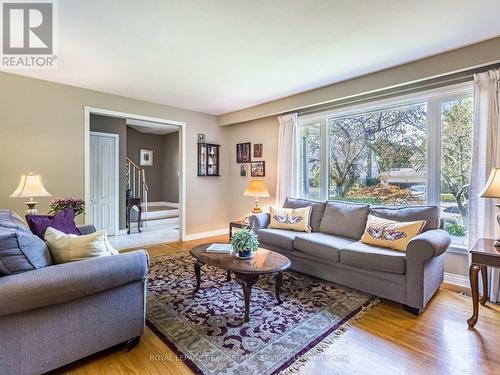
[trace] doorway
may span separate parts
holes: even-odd
[[[186,194],[185,173],[186,167],[185,146],[186,140],[185,123],[181,122],[89,107],[85,107],[85,198],[87,206],[85,222],[107,230],[111,242],[118,250],[122,249],[182,240],[185,236],[185,198]],[[172,141],[177,149],[176,165],[168,164],[171,173],[164,175],[171,179],[174,173],[178,184],[167,184],[170,196],[175,196],[177,200],[162,199],[155,190],[158,181],[158,167],[162,161],[162,150],[150,146],[144,139],[158,138],[165,135],[165,147],[172,148]],[[125,226],[126,200],[135,194],[140,200],[142,214],[135,206],[132,211],[131,235],[127,235]],[[148,184],[149,193],[139,193],[139,189],[133,189],[133,175],[135,168],[132,163],[138,167],[135,173]],[[94,149],[102,143],[113,142],[114,157],[110,158],[103,151],[101,157]],[[152,150],[153,152],[145,162],[151,160],[153,165],[141,164],[139,151]],[[104,198],[110,188],[113,188],[114,204],[108,204]],[[138,230],[139,214],[142,220],[140,234]],[[134,135],[127,143],[127,134]],[[97,126],[96,118],[100,118],[101,124]],[[166,142],[167,133],[176,133],[167,135],[170,143]],[[111,163],[114,167],[112,171],[108,168]],[[114,229],[109,229],[110,225],[114,225]],[[99,216],[102,212],[102,221]]]

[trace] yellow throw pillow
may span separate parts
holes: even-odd
[[[364,233],[360,241],[366,244],[393,249],[401,251],[406,251],[406,247],[409,241],[420,233],[427,222],[423,220],[408,222],[401,222],[389,220],[377,217],[378,216],[369,215]]]
[[[307,232],[311,232],[311,228],[309,223],[310,219],[310,213],[311,207],[297,208],[275,208],[271,206],[270,209],[270,223],[268,228],[277,229],[283,229],[295,231]]]

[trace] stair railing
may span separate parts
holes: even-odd
[[[148,186],[146,182],[145,169],[139,166],[127,157],[126,158],[127,165],[126,168],[126,183],[127,191],[130,190],[134,198],[140,198],[143,203],[143,216],[142,221],[144,226],[146,226],[148,213]]]

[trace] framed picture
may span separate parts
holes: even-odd
[[[140,154],[139,157],[140,166],[153,166],[153,150],[149,149],[140,149],[139,154]]]
[[[265,177],[265,162],[263,161],[258,161],[254,162],[251,162],[251,177]]]
[[[205,134],[203,133],[198,133],[198,143],[205,143]]]
[[[261,143],[257,143],[253,145],[253,157],[256,158],[262,158],[263,156],[263,144]]]
[[[242,177],[246,177],[247,175],[247,165],[245,164],[241,164],[240,167],[240,176]]]
[[[237,163],[247,163],[251,162],[251,143],[249,142],[247,143],[241,143],[236,145]]]

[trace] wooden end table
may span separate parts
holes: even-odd
[[[228,271],[228,276],[227,280],[230,281],[230,272],[233,272],[237,281],[242,285],[245,306],[244,321],[249,322],[251,289],[258,280],[261,275],[268,274],[274,274],[276,282],[275,291],[277,301],[281,305],[280,291],[282,283],[282,273],[291,266],[291,261],[286,257],[278,253],[263,248],[259,248],[254,257],[249,260],[240,260],[234,254],[209,253],[205,252],[206,248],[211,244],[203,244],[197,246],[190,250],[190,254],[195,258],[194,268],[197,284],[194,291],[195,293],[199,290],[201,282],[201,269],[204,264],[209,265]]]
[[[485,239],[483,238],[478,240],[474,246],[470,251],[471,255],[471,264],[469,269],[469,273],[472,296],[473,308],[473,314],[471,318],[467,320],[469,328],[473,328],[477,322],[479,310],[479,302],[484,306],[488,298],[488,290],[487,267],[491,267],[500,268],[500,248],[494,246],[495,241],[491,239]],[[478,275],[481,272],[483,287],[483,293],[480,299],[479,297],[479,288]]]
[[[237,220],[239,221],[230,221],[229,226],[229,240],[231,240],[233,232],[233,228],[243,228],[247,226],[248,226],[248,222],[241,220]]]

